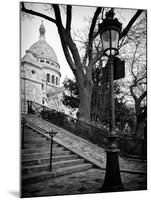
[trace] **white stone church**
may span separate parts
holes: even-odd
[[[26,112],[27,106],[25,101],[30,100],[57,110],[61,111],[62,107],[62,103],[61,103],[60,99],[62,96],[63,91],[63,87],[60,87],[60,77],[61,79],[60,67],[56,54],[52,47],[48,44],[46,40],[45,35],[46,30],[43,23],[41,23],[39,30],[39,40],[32,45],[26,52],[25,56],[21,59],[21,110],[22,112]]]

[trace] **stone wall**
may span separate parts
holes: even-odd
[[[26,100],[29,100],[34,101],[41,104],[42,102],[42,83],[41,79],[42,75],[42,70],[31,64],[25,63],[27,64],[22,65],[21,68],[21,101],[22,102],[21,109],[23,108],[25,103],[22,103]]]

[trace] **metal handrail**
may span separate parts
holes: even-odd
[[[59,112],[48,107],[42,104],[34,102],[34,101],[27,100],[27,102],[33,103],[31,104],[35,107],[35,111],[41,108],[44,110],[48,111],[52,111],[56,113],[60,113],[62,114],[67,118],[72,120],[73,121],[77,121],[83,124],[86,124],[88,126],[93,127],[101,131],[103,131],[106,133],[104,134],[105,133],[100,133],[103,134],[106,138],[107,136],[106,134],[110,134],[108,129],[104,128],[105,127],[100,127],[99,125],[99,127],[92,123],[83,121],[81,120],[68,115],[62,112]],[[128,138],[132,139],[136,139],[136,136],[134,135],[130,136],[126,134],[120,134],[117,132],[118,137],[122,138],[120,139]],[[37,109],[35,105],[39,105],[40,107],[38,108]]]
[[[33,111],[31,113],[37,114],[38,113],[34,113],[35,106],[40,106],[41,110],[41,112],[39,112],[41,118],[51,123],[53,123],[70,132],[87,140],[95,144],[104,148],[105,147],[108,145],[108,136],[110,135],[108,130],[102,127],[102,128],[90,123],[82,121],[81,120],[57,111],[49,108],[44,105],[35,102],[29,101],[28,101],[30,106],[31,106],[29,111]],[[131,150],[131,153],[134,146],[135,146],[138,140],[136,137],[123,137],[125,136],[117,132],[118,140],[118,145],[123,153],[128,153],[128,155]],[[126,139],[136,141],[132,143],[132,146],[127,143],[127,140]],[[136,151],[139,155],[139,147],[137,151],[137,148]],[[144,140],[141,140],[141,144],[143,141]],[[138,154],[134,152],[132,152],[135,154]]]
[[[30,109],[28,111],[29,114],[34,114],[39,116],[39,114],[41,118],[45,120],[55,124],[66,130],[91,142],[100,146],[104,147],[106,146],[108,142],[107,135],[109,132],[108,130],[104,129],[102,129],[94,125],[80,120],[65,114],[66,113],[59,112],[55,110],[49,108],[36,102],[28,101],[28,105],[30,105]],[[35,108],[36,106],[40,106],[41,108],[41,112],[37,113],[35,112]],[[99,136],[99,141],[98,139]]]
[[[49,168],[50,173],[52,170],[52,164],[53,148],[53,140],[54,136],[59,132],[52,131],[54,130],[48,131],[47,131],[36,125],[28,120],[24,118],[22,118],[22,130],[23,136],[22,134],[23,138],[24,138],[24,128],[25,124],[31,128],[37,131],[46,136],[47,135],[51,136],[50,137],[50,153]],[[24,139],[22,141],[22,149],[24,146]]]
[[[44,109],[42,110],[46,110],[49,111],[47,110],[52,111],[58,113],[60,113],[67,117],[69,120],[69,118],[74,121],[79,121],[79,122],[87,125],[88,126],[94,127],[95,128],[99,130],[103,130],[107,135],[109,133],[108,129],[107,129],[103,127],[99,127],[95,125],[81,120],[68,115],[62,112],[59,112],[48,107],[39,103],[37,103],[33,101],[28,100],[26,101],[32,103],[32,104],[35,108],[35,104],[36,105],[42,106],[40,107]]]
[[[25,118],[22,118],[21,121],[21,134],[22,132],[21,137],[21,148],[24,149],[24,135],[25,125],[27,122]]]

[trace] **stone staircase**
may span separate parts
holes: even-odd
[[[22,149],[21,156],[21,168],[22,186],[47,179],[65,175],[89,169],[95,166],[83,158],[69,150],[60,144],[56,142],[53,143],[52,165],[52,171],[49,170],[50,152],[50,138],[49,138],[43,134],[32,128],[27,125],[26,125],[24,129],[24,149]]]

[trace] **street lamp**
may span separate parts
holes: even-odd
[[[122,24],[117,20],[119,19],[115,18],[113,20],[114,14],[113,9],[110,10],[110,11],[106,13],[106,17],[100,25],[99,23],[99,31],[103,46],[103,50],[104,54],[105,55],[109,57],[118,55],[118,47],[120,34],[122,26]]]
[[[107,158],[106,167],[106,171],[104,183],[102,189],[103,192],[107,192],[118,191],[124,190],[122,183],[120,174],[119,159],[119,150],[117,147],[117,139],[118,137],[115,130],[115,113],[114,92],[114,71],[113,60],[115,56],[119,53],[118,51],[119,39],[121,31],[122,25],[118,20],[117,17],[113,19],[114,15],[113,8],[106,13],[106,17],[100,25],[99,23],[99,31],[102,42],[103,50],[104,55],[108,57],[109,59],[109,70],[110,90],[110,102],[111,100],[110,109],[110,125],[109,134],[107,135],[109,143],[108,147],[106,150]]]

